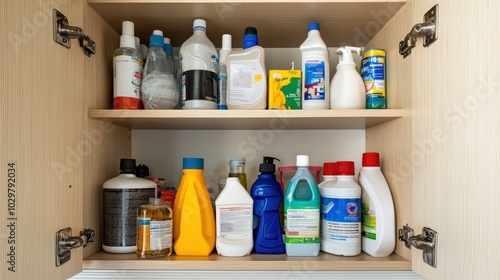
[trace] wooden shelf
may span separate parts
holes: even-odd
[[[274,130],[340,129],[364,129],[392,120],[403,117],[404,109],[368,110],[125,110],[91,109],[88,112],[88,117],[103,120],[118,125],[133,129],[145,129],[216,130],[249,130],[270,129]]]
[[[83,261],[83,269],[124,269],[169,270],[268,270],[292,270],[302,268],[310,270],[411,270],[411,262],[395,254],[385,258],[375,258],[363,253],[361,255],[353,257],[346,257],[336,256],[321,252],[319,256],[315,257],[290,257],[286,255],[268,255],[252,254],[248,256],[235,258],[221,256],[214,254],[207,257],[197,257],[179,256],[173,255],[168,258],[152,259],[138,259],[135,254],[109,254],[102,251]]]
[[[263,48],[298,47],[306,39],[308,23],[316,20],[321,26],[322,37],[328,47],[337,47],[342,45],[365,46],[375,35],[401,8],[407,0],[318,0],[314,1],[292,0],[244,0],[226,1],[204,0],[86,0],[89,5],[121,35],[121,21],[128,20],[135,23],[135,35],[139,37],[142,43],[149,44],[149,37],[155,29],[163,30],[165,36],[171,39],[173,46],[179,47],[187,39],[192,35],[192,28],[193,20],[197,18],[205,19],[207,23],[207,35],[216,47],[221,47],[222,35],[227,33],[233,35],[233,48],[242,48],[243,29],[248,26],[254,26],[258,29],[259,43]]]

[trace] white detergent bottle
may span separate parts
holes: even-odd
[[[215,201],[216,211],[216,247],[218,254],[223,256],[236,257],[244,256],[250,254],[253,248],[253,199],[247,191],[241,184],[238,177],[228,177],[226,183],[226,185]]]
[[[321,250],[331,254],[346,256],[355,256],[361,253],[361,188],[354,180],[354,162],[350,161],[339,161],[336,166],[337,170],[337,181],[327,181],[320,186],[322,215],[321,224]]]
[[[329,109],[330,105],[330,96],[329,92],[330,88],[329,63],[329,55],[327,47],[320,35],[320,24],[313,22],[308,25],[308,35],[306,40],[301,44],[300,48],[302,59],[302,109],[306,110],[311,109]]]
[[[394,250],[396,241],[395,214],[393,201],[390,189],[384,176],[381,171],[379,161],[379,154],[371,152],[363,154],[362,167],[360,171],[358,180],[362,188],[362,219],[363,223],[362,232],[362,250],[366,253],[374,257],[388,257]]]
[[[267,83],[265,63],[265,52],[263,48],[258,45],[257,29],[253,27],[248,27],[244,29],[243,50],[232,50],[227,57],[227,94],[226,101],[228,109],[267,109]]]
[[[340,54],[339,63],[336,67],[337,71],[332,80],[330,91],[330,109],[366,109],[366,96],[364,83],[360,75],[356,70],[356,65],[353,60],[352,51],[361,56],[361,48],[345,46],[347,47],[341,47],[336,50],[336,54]]]

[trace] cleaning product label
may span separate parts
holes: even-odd
[[[103,244],[107,246],[135,246],[137,239],[137,223],[136,212],[139,207],[144,204],[147,204],[150,197],[155,197],[156,192],[156,188],[150,188],[146,189],[104,189],[103,202],[104,231],[103,234]]]
[[[363,192],[362,197],[362,218],[363,224],[362,235],[363,237],[371,239],[376,240],[376,214],[375,209],[370,206],[374,204],[365,192]]]
[[[321,197],[322,217],[322,228],[321,239],[325,241],[341,241],[344,243],[359,243],[359,240],[361,232],[361,223],[360,208],[361,202],[359,198],[333,198]]]
[[[227,238],[241,238],[252,237],[253,235],[252,223],[253,215],[252,207],[248,206],[224,206],[219,208],[220,220],[220,236]]]
[[[326,81],[327,77],[325,77],[326,73],[325,65],[325,61],[317,60],[307,60],[304,65],[303,74],[304,72],[304,87],[303,92],[304,96],[304,100],[325,100],[326,97],[325,90]]]
[[[382,109],[386,108],[386,104],[385,100],[386,96],[386,64],[385,51],[381,50],[370,50],[364,53],[364,57],[362,60],[361,69],[360,73],[365,85],[367,108],[370,109]]]
[[[265,93],[266,91],[266,83],[263,70],[260,64],[256,61],[241,61],[233,60],[229,62],[229,74],[228,78],[229,90],[227,94],[227,100],[240,105],[252,105],[259,102]]]
[[[319,209],[289,209],[285,209],[285,243],[312,244],[320,244],[319,231],[319,225],[320,213]]]
[[[141,109],[141,95],[140,90],[143,77],[143,69],[142,60],[131,56],[119,55],[113,58],[114,90],[114,109]]]
[[[150,218],[138,218],[137,221],[137,247],[142,250],[145,251],[150,250],[150,228],[151,222]]]

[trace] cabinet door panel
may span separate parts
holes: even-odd
[[[497,235],[500,229],[498,216],[500,152],[499,145],[500,140],[499,79],[500,75],[498,65],[500,58],[498,51],[500,20],[498,16],[500,5],[499,1],[424,1],[412,1],[414,23],[421,22],[424,13],[435,4],[439,3],[439,39],[427,48],[422,47],[422,41],[420,37],[410,56],[413,70],[412,129],[413,138],[411,159],[413,174],[413,227],[419,234],[424,225],[438,231],[437,268],[433,268],[422,262],[422,251],[412,249],[412,259],[413,269],[428,279],[497,279],[500,272],[498,265],[500,247]]]
[[[3,55],[2,67],[1,120],[1,203],[2,235],[1,279],[65,279],[82,270],[82,249],[72,250],[71,260],[62,266],[56,267],[55,233],[61,228],[72,227],[74,237],[82,230],[83,157],[90,152],[88,145],[82,139],[82,126],[85,113],[82,105],[83,95],[83,60],[88,58],[84,56],[76,40],[72,40],[72,49],[67,49],[53,41],[52,9],[56,8],[68,17],[70,25],[81,26],[83,17],[82,1],[57,0],[52,1],[20,0],[16,1],[2,1]],[[10,161],[16,165],[15,204],[8,205],[8,179],[11,174],[7,169]],[[10,252],[16,256],[8,256],[2,252]],[[11,205],[14,212],[6,211]],[[7,228],[6,223],[13,226]]]

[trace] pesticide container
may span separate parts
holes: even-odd
[[[394,251],[396,240],[395,216],[393,200],[389,187],[385,178],[380,169],[379,154],[371,152],[363,154],[362,167],[360,171],[358,180],[362,188],[362,217],[363,221],[362,236],[362,250],[373,257],[387,257]]]

